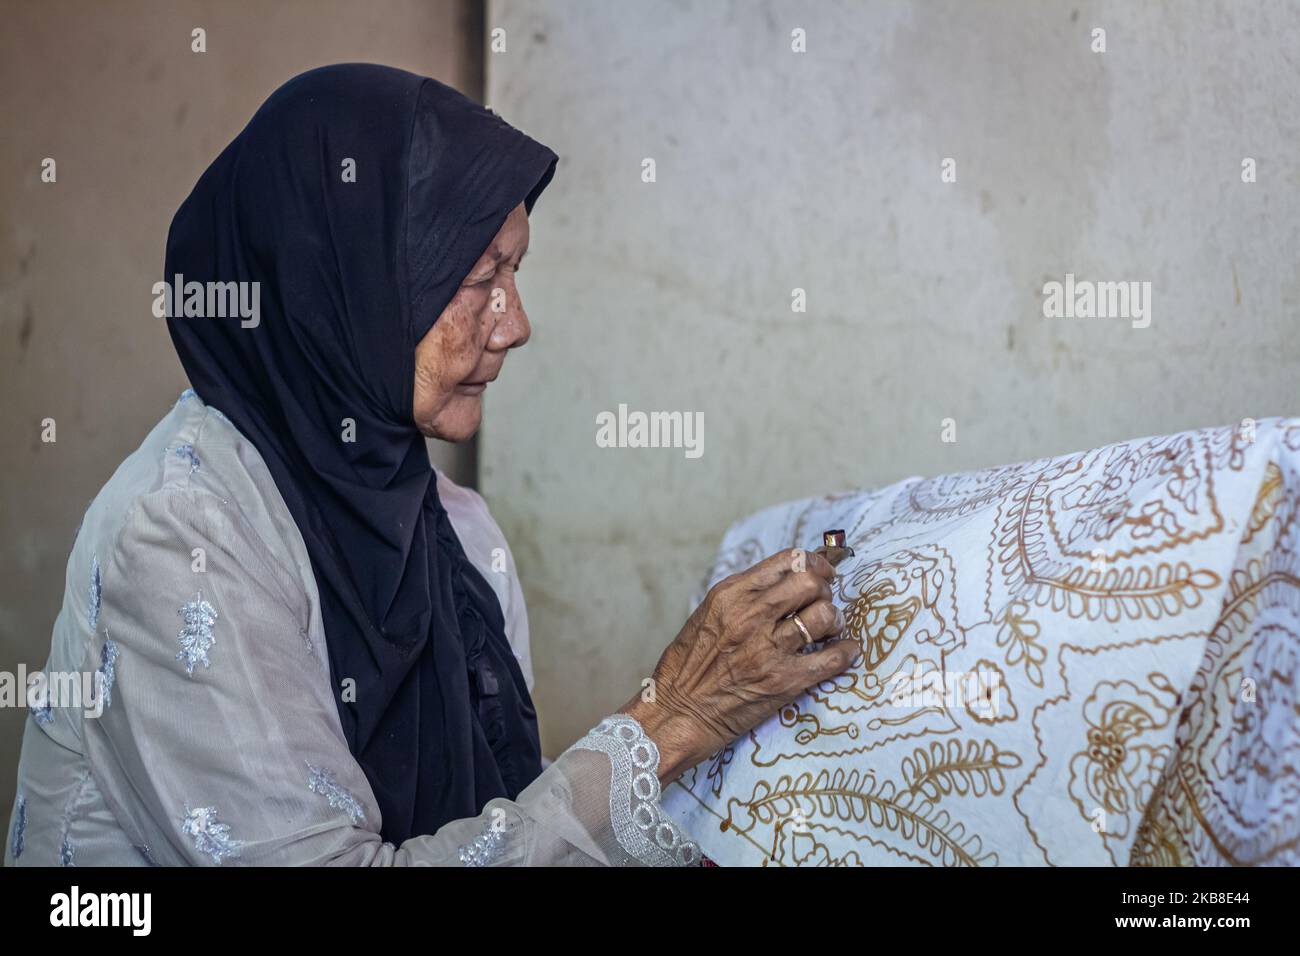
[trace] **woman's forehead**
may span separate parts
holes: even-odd
[[[526,252],[530,231],[528,217],[521,202],[509,215],[481,257],[480,262],[488,260],[502,260]]]

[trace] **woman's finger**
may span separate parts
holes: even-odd
[[[801,574],[806,572],[829,581],[834,579],[836,573],[834,568],[826,558],[814,552],[796,548],[790,548],[778,552],[762,560],[738,576],[751,590],[765,590],[775,586],[792,574]]]
[[[837,576],[836,568],[825,556],[815,551],[805,551],[807,568],[810,572],[819,576],[829,582],[834,581]]]
[[[778,583],[760,594],[759,599],[767,608],[773,620],[785,617],[791,613],[820,600],[831,601],[832,592],[828,581],[819,575],[807,572],[801,572],[788,575]]]
[[[799,651],[807,644],[820,641],[830,636],[840,633],[844,625],[842,614],[834,604],[827,598],[815,602],[796,611],[799,619],[808,633],[807,637],[792,617],[779,621],[773,631],[773,637],[780,648],[791,653]]]
[[[755,564],[738,576],[750,590],[764,590],[774,586],[784,579],[799,563],[796,549],[786,549],[771,555]]]
[[[842,638],[828,641],[816,650],[806,654],[795,655],[789,662],[792,692],[802,692],[823,681],[831,679],[847,670],[861,656],[861,649],[856,641]]]

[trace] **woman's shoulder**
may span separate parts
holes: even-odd
[[[260,458],[222,414],[187,393],[163,416],[137,448],[123,460],[86,509],[69,554],[62,607],[54,625],[46,670],[71,673],[98,666],[111,668],[117,642],[156,640],[166,643],[168,628],[135,634],[115,626],[110,642],[106,620],[111,603],[117,612],[141,616],[151,603],[183,584],[207,594],[219,586],[229,602],[264,608],[285,607],[308,639],[320,637],[317,590],[301,540]],[[43,731],[74,751],[80,734],[79,723],[60,716],[72,712],[46,708],[34,716]],[[168,627],[177,610],[173,606],[167,615]]]
[[[96,551],[106,553],[121,545],[123,538],[140,539],[160,549],[180,548],[188,552],[211,543],[227,551],[255,555],[276,568],[277,575],[298,579],[314,596],[314,580],[302,538],[258,451],[217,408],[204,403],[191,389],[185,391],[134,452],[128,455],[88,508],[80,534],[97,542]]]

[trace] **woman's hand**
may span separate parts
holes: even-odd
[[[815,642],[843,630],[843,617],[833,604],[830,583],[836,575],[831,563],[817,553],[788,548],[715,585],[661,657],[653,675],[652,694],[645,691],[620,710],[635,718],[660,749],[660,781],[667,783],[770,716],[809,687],[843,672],[860,652],[852,640],[832,640],[810,653],[800,653],[807,642],[795,621],[785,617],[795,611]]]

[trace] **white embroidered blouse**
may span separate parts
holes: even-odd
[[[69,559],[63,606],[55,624],[49,658],[25,728],[15,801],[4,847],[5,865],[593,865],[677,865],[698,863],[700,851],[659,808],[658,751],[634,719],[620,714],[607,718],[551,765],[516,801],[492,800],[480,814],[395,846],[380,839],[380,813],[366,778],[347,747],[334,701],[316,586],[304,543],[257,450],[219,413],[188,390],[96,497],[87,510]],[[479,496],[438,475],[440,494],[470,559],[494,586],[506,618],[508,636],[531,687],[526,614],[506,542]],[[77,701],[70,684],[88,674],[96,693]]]

